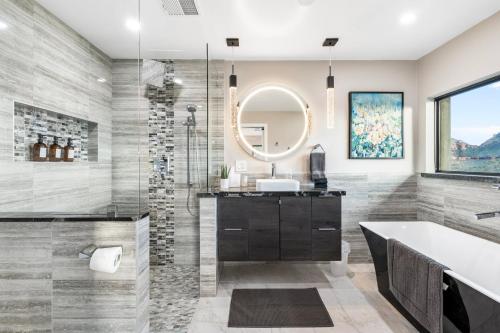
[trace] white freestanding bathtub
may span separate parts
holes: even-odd
[[[391,238],[395,239],[442,264],[449,268],[444,275],[444,282],[448,287],[444,292],[444,316],[443,320],[445,332],[500,332],[500,244],[486,240],[431,222],[416,222],[360,222],[361,228],[367,240],[375,266],[379,291],[409,319],[420,330],[425,332],[397,302],[388,289],[387,260],[387,240]]]

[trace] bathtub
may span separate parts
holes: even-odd
[[[500,332],[500,245],[432,222],[360,222],[360,226],[365,236],[374,262],[379,292],[390,302],[421,332],[427,332],[397,301],[389,291],[387,265],[387,239],[392,238],[397,240],[442,264],[450,269],[444,272],[443,282],[445,287],[443,293],[443,328],[446,333],[466,332],[495,333]]]

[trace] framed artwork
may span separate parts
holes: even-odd
[[[403,117],[404,101],[404,92],[349,92],[349,159],[404,159]]]

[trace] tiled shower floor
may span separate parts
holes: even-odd
[[[166,266],[152,266],[150,272],[150,333],[184,333],[188,331],[188,327],[195,312],[198,304],[199,296],[199,268],[192,266],[170,265]]]
[[[275,264],[241,264],[225,266],[221,279],[217,297],[198,299],[198,268],[183,266],[152,267],[151,306],[151,333],[168,332],[215,333],[229,332],[302,333],[319,333],[323,332],[344,333],[413,333],[417,332],[377,291],[375,275],[371,264],[363,264],[349,265],[349,272],[347,276],[339,278],[332,277],[328,265],[279,263]],[[335,325],[333,328],[251,329],[227,328],[231,292],[235,288],[308,288],[317,287]]]

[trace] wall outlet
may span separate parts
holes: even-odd
[[[235,171],[238,172],[246,172],[247,170],[247,161],[245,160],[236,160],[235,165]]]

